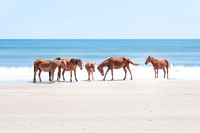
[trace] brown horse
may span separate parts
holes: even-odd
[[[123,68],[125,72],[125,76],[123,80],[127,79],[126,78],[127,72],[126,67],[130,73],[131,77],[131,81],[132,79],[132,75],[129,65],[130,62],[133,65],[138,65],[140,64],[133,63],[129,58],[125,57],[115,58],[111,57],[101,63],[97,68],[104,78],[103,80],[105,80],[107,74],[109,70],[111,70],[112,78],[111,80],[113,80],[113,69],[119,69],[123,67]],[[104,71],[103,67],[108,67],[107,71],[106,72],[104,77]]]
[[[76,77],[76,70],[77,64],[79,66],[82,71],[82,60],[81,59],[77,59],[73,58],[69,60],[70,59],[66,59],[62,58],[64,59],[60,59],[66,61],[67,65],[67,66],[66,70],[64,70],[63,70],[62,74],[64,82],[65,80],[64,74],[65,72],[66,71],[70,71],[70,82],[72,82],[72,71],[74,71],[75,80],[78,81]],[[59,81],[61,73],[61,67],[59,67],[58,72],[58,76],[57,80]]]
[[[38,74],[40,82],[42,82],[42,81],[40,76],[42,71],[47,72],[49,72],[49,81],[52,81],[52,84],[54,81],[54,73],[56,68],[59,67],[63,67],[61,68],[66,69],[67,65],[65,61],[61,60],[47,60],[37,59],[34,63],[34,76],[33,80],[34,84],[36,81],[36,74],[39,69],[39,74]],[[52,80],[51,79],[52,76]]]
[[[169,67],[169,63],[168,60],[164,59],[162,59],[160,60],[155,58],[151,56],[148,56],[145,63],[147,65],[150,61],[152,63],[155,73],[155,78],[158,78],[158,71],[159,69],[163,69],[164,73],[164,79],[166,74],[165,67],[167,71],[167,79],[168,77],[168,70],[170,66]]]
[[[85,65],[85,67],[88,73],[88,81],[90,81],[90,73],[92,76],[92,78],[94,81],[93,72],[95,72],[95,63],[89,62],[88,61]]]

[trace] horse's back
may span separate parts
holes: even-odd
[[[47,72],[51,70],[51,62],[47,60],[43,60],[39,65],[39,68],[43,71]]]
[[[164,69],[162,68],[167,67],[168,63],[168,60],[164,59],[160,59],[159,61],[160,67],[160,69]]]
[[[63,60],[67,61],[66,62],[66,63],[71,61],[68,59],[64,59],[66,58],[62,59]]]
[[[45,67],[46,66],[50,66],[51,62],[52,61],[44,60],[46,61],[42,61],[40,65]]]
[[[38,69],[40,65],[44,60],[40,59],[38,59],[34,61],[34,71]]]
[[[123,67],[125,63],[124,62],[124,57],[121,57],[117,58],[111,58],[110,63],[111,67],[114,69],[119,69]]]
[[[39,63],[40,63],[45,60],[39,59],[38,59],[34,61],[34,64]]]

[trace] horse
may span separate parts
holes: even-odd
[[[87,69],[88,75],[88,81],[90,81],[90,73],[92,76],[92,78],[94,81],[93,72],[95,72],[95,63],[90,62],[86,62],[85,67],[86,71]]]
[[[42,71],[47,72],[49,72],[49,82],[50,80],[53,84],[54,82],[54,73],[56,68],[59,67],[63,67],[61,68],[66,69],[67,65],[65,61],[61,60],[46,60],[38,59],[34,61],[34,76],[33,81],[35,84],[36,80],[36,74],[39,69],[39,74],[38,74],[40,82],[42,82],[41,78],[40,76]],[[52,81],[51,79],[52,76]]]
[[[158,71],[159,69],[163,69],[164,73],[164,79],[166,74],[165,68],[166,68],[167,72],[167,79],[168,77],[168,69],[170,68],[169,61],[165,59],[160,59],[160,60],[155,58],[151,56],[148,56],[145,62],[146,66],[150,61],[152,63],[155,73],[155,78],[158,78]]]
[[[72,82],[72,71],[74,71],[75,80],[78,81],[76,77],[76,70],[77,64],[80,68],[81,71],[82,69],[82,60],[81,59],[77,59],[73,58],[69,60],[70,59],[66,59],[62,58],[64,59],[60,59],[66,61],[67,65],[67,67],[65,71],[64,68],[62,74],[64,82],[65,80],[64,74],[66,70],[67,71],[70,71],[70,82]],[[58,74],[57,81],[59,81],[61,73],[61,67],[59,67],[58,70]]]
[[[104,78],[103,80],[105,81],[106,76],[109,70],[111,70],[112,79],[110,80],[113,80],[113,69],[119,69],[123,67],[123,68],[125,72],[125,76],[123,80],[127,79],[126,78],[127,72],[126,67],[130,73],[131,77],[131,81],[132,79],[132,75],[129,65],[130,62],[133,65],[139,65],[141,64],[133,63],[129,58],[122,56],[124,57],[115,58],[111,57],[102,62],[97,68]],[[108,67],[107,71],[106,72],[104,77],[104,71],[103,67]]]

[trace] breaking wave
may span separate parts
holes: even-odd
[[[33,67],[0,67],[0,82],[32,82],[33,78]],[[169,70],[169,78],[172,79],[191,79],[196,80],[200,79],[200,67],[193,67],[175,66],[171,66],[171,68]],[[132,76],[133,74],[133,79],[154,79],[154,71],[152,67],[132,66],[131,65]],[[85,69],[81,70],[78,68],[77,69],[77,77],[79,81],[86,81],[88,77],[87,71]],[[124,70],[122,69],[117,69],[119,70],[114,69],[114,79],[123,79],[124,77]],[[97,80],[102,80],[103,78],[96,68],[96,70],[94,74],[94,79]],[[42,72],[41,77],[43,81],[48,81],[48,73],[46,72]],[[162,79],[164,75],[163,70],[160,69],[159,71],[159,75],[157,76]],[[66,81],[69,81],[70,77],[70,73],[66,71],[65,76]],[[111,78],[111,72],[109,71],[107,75],[106,80],[110,80]],[[127,79],[130,79],[130,75],[128,71],[127,72]],[[57,78],[57,71],[56,69],[55,78],[56,80]],[[37,81],[39,80],[38,77],[38,73],[36,76]],[[106,71],[106,68],[104,68],[104,71]],[[73,76],[73,82],[74,80],[74,74]]]

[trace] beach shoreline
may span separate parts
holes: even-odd
[[[158,79],[140,80],[117,80],[111,81],[71,82],[73,83],[58,82],[54,84],[45,83],[9,85],[0,85],[0,132],[49,132],[120,132],[180,132],[200,132],[200,85],[200,80],[187,80],[165,79]]]

